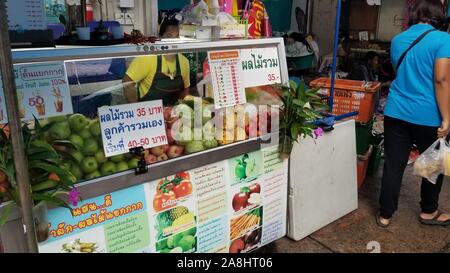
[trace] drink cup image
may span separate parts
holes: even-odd
[[[36,109],[38,113],[39,116],[45,116],[45,103],[41,103],[43,104],[36,104]]]
[[[60,113],[63,112],[63,101],[58,99],[57,99],[54,104],[55,104],[55,108],[56,112]]]

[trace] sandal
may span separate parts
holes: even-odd
[[[449,226],[450,224],[450,219],[446,220],[447,221],[442,221],[438,220],[439,218],[442,214],[439,210],[438,212],[434,218],[430,219],[423,219],[423,218],[419,216],[419,222],[420,220],[421,224],[426,225],[445,226]]]
[[[381,218],[379,211],[376,215],[376,222],[379,227],[386,228],[390,225],[390,222],[387,224],[382,223],[380,218]]]

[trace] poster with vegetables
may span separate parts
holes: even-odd
[[[262,155],[261,151],[255,151],[257,152],[247,153],[229,160],[229,169],[230,173],[229,174],[231,181],[231,185],[239,184],[244,183],[255,180],[262,174],[263,168],[262,159]]]
[[[150,236],[149,219],[147,211],[147,205],[145,185],[140,185],[109,194],[90,199],[84,200],[76,206],[72,206],[71,209],[63,208],[57,208],[48,211],[48,217],[49,225],[48,236],[45,241],[39,244],[39,251],[46,253],[99,253],[103,252],[116,253],[151,252],[150,245]]]
[[[39,245],[39,251],[44,252],[87,253],[149,252],[164,253],[247,253],[284,236],[286,232],[288,166],[286,161],[281,161],[276,154],[276,146],[204,166],[199,168],[182,172],[141,185],[83,201],[71,210],[60,208],[49,210],[49,235],[46,241]]]
[[[19,116],[25,120],[31,120],[34,116],[40,119],[55,116],[72,114],[73,112],[71,96],[68,83],[65,65],[63,62],[51,62],[43,64],[27,64],[15,65],[14,69],[19,107]]]

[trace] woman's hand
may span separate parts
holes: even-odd
[[[445,138],[449,135],[450,131],[450,122],[446,120],[442,122],[441,126],[438,130],[438,138]]]

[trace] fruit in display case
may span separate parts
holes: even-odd
[[[99,150],[99,146],[98,141],[92,138],[90,139],[86,139],[83,146],[82,151],[84,155],[91,156],[95,155]]]
[[[91,173],[90,173],[85,176],[86,179],[94,179],[100,177],[101,177],[101,173],[99,171],[95,171]]]
[[[108,157],[107,159],[103,151],[104,150],[99,150],[95,153],[95,157],[98,163],[101,164],[102,164],[108,161]]]
[[[115,163],[117,163],[122,162],[126,160],[125,157],[125,155],[121,154],[119,155],[118,155],[110,157],[110,160]]]
[[[73,134],[69,137],[69,141],[73,143],[73,144],[77,146],[78,149],[81,149],[84,145],[84,140],[81,136],[74,134]]]
[[[70,127],[74,132],[78,132],[82,130],[87,126],[89,125],[89,121],[84,115],[80,114],[72,114],[68,119],[69,125],[70,123]]]
[[[88,139],[93,137],[93,136],[90,131],[89,128],[90,127],[86,127],[80,131],[79,135],[84,139]]]
[[[184,148],[181,146],[175,145],[171,145],[168,150],[167,153],[168,157],[171,158],[175,158],[179,157],[183,154]]]
[[[157,162],[165,161],[169,159],[169,156],[168,158],[167,154],[164,153],[158,156],[157,157]]]
[[[89,125],[89,129],[91,134],[95,137],[101,137],[101,127],[100,122],[97,118],[97,120],[91,121]]]
[[[81,163],[81,168],[84,173],[88,174],[93,172],[97,170],[98,168],[98,164],[95,158],[93,157],[85,157]]]
[[[105,163],[101,165],[100,170],[101,174],[104,176],[113,174],[117,172],[117,167],[115,163],[113,162],[105,162]]]
[[[65,140],[69,138],[71,134],[71,130],[68,122],[66,121],[61,121],[63,122],[59,122],[53,123],[49,131],[49,135],[51,139],[56,140]]]
[[[130,169],[127,162],[119,162],[118,164],[117,162],[116,169],[117,167],[117,172],[121,172],[126,171]]]
[[[186,154],[190,154],[198,152],[204,151],[205,149],[203,145],[203,141],[199,140],[195,140],[188,142],[185,146],[185,150]]]
[[[139,161],[139,159],[137,158],[131,158],[128,162],[128,166],[130,169],[134,169],[138,167]]]
[[[82,169],[77,165],[74,165],[70,167],[70,170],[73,175],[78,179],[76,180],[80,180],[82,179],[84,174],[83,173]]]
[[[151,153],[156,156],[159,156],[165,153],[165,147],[163,146],[157,146],[159,147],[154,147],[150,149]]]
[[[152,154],[149,154],[145,156],[146,165],[147,164],[153,164],[157,162],[157,158],[156,156]]]

